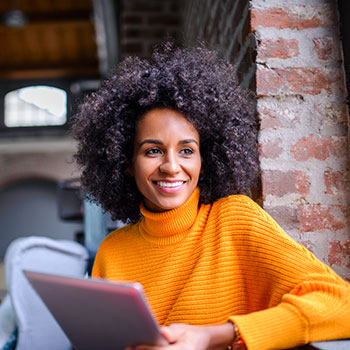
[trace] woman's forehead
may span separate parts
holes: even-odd
[[[144,137],[148,135],[164,135],[169,134],[170,137],[173,134],[182,133],[184,136],[189,135],[199,140],[199,134],[197,130],[191,122],[181,113],[175,110],[167,108],[156,108],[149,111],[142,116],[139,120],[136,127],[136,133],[135,137]]]

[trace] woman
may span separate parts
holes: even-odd
[[[232,66],[204,48],[176,49],[168,44],[154,53],[151,61],[129,58],[118,66],[115,74],[95,93],[84,100],[74,121],[73,130],[79,146],[76,158],[82,169],[82,182],[87,192],[116,218],[130,224],[108,235],[100,246],[93,268],[93,276],[106,278],[138,281],[143,284],[149,303],[170,345],[163,347],[139,345],[137,349],[255,349],[288,348],[319,340],[350,337],[350,286],[307,250],[289,238],[271,217],[246,195],[255,182],[258,170],[257,139],[257,127],[250,98],[236,83]]]

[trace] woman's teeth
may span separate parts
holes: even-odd
[[[171,188],[180,186],[185,182],[181,181],[175,182],[171,182],[157,181],[157,185],[162,187],[166,187]]]

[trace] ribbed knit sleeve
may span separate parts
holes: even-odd
[[[261,288],[256,284],[261,282],[260,274],[264,275],[263,280],[268,281],[269,285],[265,287],[266,298],[269,298],[270,307],[265,310],[229,317],[239,328],[247,345],[249,350],[276,349],[288,348],[314,341],[345,338],[350,336],[350,289],[349,284],[336,275],[333,271],[313,256],[310,252],[287,236],[272,218],[255,203],[246,197],[241,197],[242,203],[248,219],[246,225],[247,230],[246,235],[248,251],[246,263],[242,272],[250,289]],[[256,299],[261,298],[261,294],[252,292],[250,296],[250,303],[259,303]],[[279,303],[275,304],[281,294],[283,294]]]

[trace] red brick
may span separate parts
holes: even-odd
[[[335,44],[335,40],[330,38],[320,37],[322,38],[316,38],[313,40],[315,49],[317,56],[320,60],[326,61],[334,55],[335,47],[334,49]]]
[[[350,208],[347,204],[346,206],[340,206],[341,212],[342,210],[342,215],[343,215],[349,226],[350,224]]]
[[[305,197],[309,193],[310,185],[310,181],[309,176],[302,171],[289,171],[271,170],[267,170],[262,173],[262,179],[263,195],[266,196],[266,195],[283,196],[290,193],[297,193]]]
[[[300,161],[305,161],[311,158],[314,158],[320,160],[325,160],[330,157],[331,152],[334,153],[334,146],[330,138],[324,139],[316,137],[312,134],[305,138],[300,140],[291,148],[291,152],[293,153],[295,160]]]
[[[322,13],[324,11],[318,11],[317,15],[315,15],[311,18],[307,18],[308,12],[304,10],[305,16],[301,15],[302,12],[298,11],[294,8],[290,9],[286,8],[273,7],[266,9],[251,9],[251,26],[253,31],[259,26],[270,27],[274,27],[280,29],[288,28],[293,29],[298,29],[298,30],[310,28],[316,28],[321,26],[325,26],[329,24],[329,22]]]
[[[259,113],[261,122],[260,123],[260,128],[261,130],[270,129],[274,129],[281,126],[280,121],[277,117],[277,115],[275,114],[266,114],[269,112],[262,112],[260,108],[260,110],[258,113]]]
[[[283,150],[281,146],[282,141],[279,139],[276,140],[262,143],[259,146],[260,156],[266,158],[276,159],[282,152]]]
[[[309,194],[310,186],[310,179],[308,175],[305,172],[301,171],[296,171],[294,172],[295,176],[295,186],[298,193],[304,197],[305,197]]]
[[[278,111],[273,110],[263,107],[258,106],[257,111],[261,121],[260,122],[260,129],[262,130],[267,129],[280,127],[281,125],[279,116],[277,112]]]
[[[263,196],[270,195],[278,196],[282,196],[287,194],[296,192],[295,179],[295,175],[293,171],[268,170],[262,173],[262,180]]]
[[[270,207],[264,206],[264,208],[277,222],[282,228],[286,230],[297,229],[299,228],[299,223],[297,215],[297,211],[296,208],[292,208],[291,206],[284,206]]]
[[[271,109],[264,107],[258,107],[257,111],[260,119],[260,129],[262,130],[266,129],[289,128],[295,128],[296,123],[300,123],[299,116],[296,116],[292,119],[280,109]]]
[[[300,232],[312,232],[318,230],[330,230],[335,231],[343,229],[346,227],[346,220],[340,207],[335,205],[331,206],[324,206],[320,204],[311,204],[307,205],[302,205],[299,207],[298,218],[300,225]],[[340,219],[334,216],[341,216]]]
[[[299,51],[298,42],[296,39],[291,39],[289,40],[280,38],[276,40],[262,40],[260,43],[258,53],[258,59],[265,60],[271,58],[279,58],[284,59],[294,57],[299,55]]]
[[[344,191],[345,192],[349,190],[349,177],[347,173],[343,171],[326,171],[324,174],[324,178],[326,189],[326,194],[332,195],[336,194],[340,191]]]
[[[328,261],[331,267],[332,266],[341,266],[350,267],[350,241],[348,240],[343,242],[339,241],[334,241],[330,242],[330,247],[328,257]]]
[[[257,92],[258,96],[274,95],[279,94],[303,94],[318,95],[324,90],[330,93],[331,91],[331,83],[338,78],[335,77],[331,80],[325,71],[320,68],[314,67],[312,68],[299,68],[277,69],[258,69],[256,73],[257,85]]]
[[[336,157],[344,159],[347,157],[348,157],[348,140],[346,136],[342,137],[335,138],[332,142],[331,147],[330,149],[332,154],[334,154]]]

